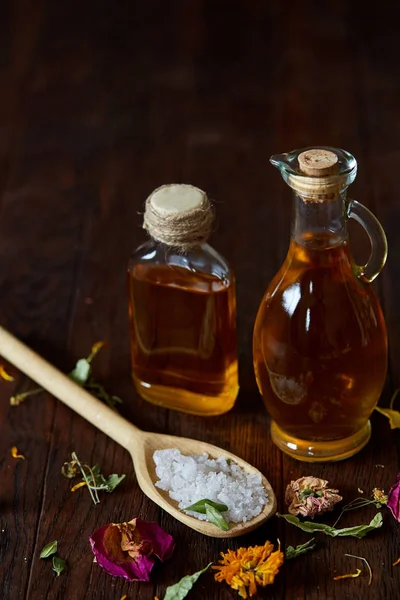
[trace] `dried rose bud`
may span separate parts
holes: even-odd
[[[163,561],[171,557],[174,550],[175,544],[172,537],[160,528],[157,523],[147,522],[137,518],[130,521],[118,524],[110,524],[95,531],[89,539],[95,557],[99,565],[112,575],[123,577],[131,581],[149,581],[150,573],[156,557]]]
[[[310,476],[306,476],[293,481],[287,486],[285,496],[285,501],[289,506],[289,512],[293,515],[299,515],[314,518],[314,516],[332,510],[335,504],[341,501],[342,497],[337,494],[338,490],[327,488],[328,481]]]
[[[397,476],[397,482],[390,489],[388,495],[387,505],[391,511],[393,516],[396,520],[400,522],[400,472]]]

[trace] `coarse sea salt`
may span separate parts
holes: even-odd
[[[171,498],[179,503],[179,508],[183,509],[201,500],[207,499],[227,505],[228,510],[222,513],[226,521],[235,523],[246,522],[259,514],[268,500],[268,495],[262,483],[261,473],[253,474],[247,473],[235,463],[223,457],[216,459],[210,459],[207,453],[200,455],[182,455],[178,449],[155,450],[153,457],[156,467],[156,473],[159,479],[155,485],[164,491],[168,491]],[[206,515],[191,511],[184,511],[199,519],[206,520]]]

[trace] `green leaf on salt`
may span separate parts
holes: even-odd
[[[185,511],[190,511],[197,512],[202,514],[206,514],[206,504],[213,507],[220,512],[228,511],[228,507],[224,504],[214,502],[208,499],[203,499],[189,506],[184,508]]]
[[[222,515],[221,512],[208,503],[205,503],[207,521],[215,525],[222,530],[227,531],[229,530],[229,525]]]
[[[284,518],[287,522],[296,526],[308,533],[314,533],[318,532],[323,533],[332,537],[354,537],[360,539],[364,537],[372,531],[381,527],[383,520],[382,515],[379,511],[368,525],[362,525],[338,529],[328,525],[320,523],[316,523],[308,521],[301,521],[299,518],[289,514],[283,515],[277,513],[277,516]]]
[[[179,582],[167,588],[164,600],[183,600],[187,595],[190,591],[201,575],[208,570],[212,563],[209,563],[205,568],[191,575],[186,576],[182,578]]]

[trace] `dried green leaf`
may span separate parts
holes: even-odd
[[[215,508],[210,504],[206,502],[205,504],[207,521],[215,525],[222,530],[227,531],[229,530],[229,525],[222,515],[220,511]]]
[[[362,525],[338,529],[328,525],[320,523],[316,523],[309,521],[300,521],[299,518],[289,514],[283,515],[277,513],[277,516],[284,518],[287,522],[296,526],[308,533],[313,533],[320,532],[333,537],[355,537],[359,539],[363,538],[370,532],[381,527],[383,519],[382,515],[379,511],[368,525]]]
[[[315,538],[313,538],[303,544],[297,545],[296,547],[290,546],[287,547],[285,553],[285,559],[288,560],[295,558],[314,549],[317,544],[313,543]]]
[[[190,511],[197,512],[202,514],[206,514],[206,503],[214,508],[220,512],[228,511],[228,507],[224,504],[214,502],[208,499],[203,499],[189,506],[184,508],[185,511]]]
[[[119,476],[116,474],[111,474],[106,481],[106,485],[107,487],[106,491],[110,493],[114,491],[115,489],[127,475],[123,474]]]
[[[123,474],[120,476],[116,474],[111,474],[107,479],[100,471],[100,467],[96,464],[92,467],[86,464],[82,464],[74,451],[71,455],[73,460],[69,463],[64,463],[64,465],[75,465],[82,477],[83,482],[85,482],[94,504],[98,504],[100,501],[98,494],[99,491],[105,491],[109,493],[113,492],[116,488],[127,475]]]
[[[49,557],[56,553],[57,551],[57,547],[58,543],[57,540],[56,540],[49,543],[44,546],[40,553],[40,558],[44,559]]]
[[[52,568],[55,573],[56,573],[58,577],[65,568],[66,564],[64,560],[57,556],[53,556],[52,564]]]
[[[182,578],[179,582],[167,588],[164,600],[183,600],[187,595],[190,591],[201,575],[208,570],[212,563],[209,563],[205,568],[191,575],[186,576]]]

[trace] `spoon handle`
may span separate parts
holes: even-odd
[[[117,413],[90,394],[83,388],[53,366],[7,331],[0,325],[0,353],[3,357],[69,407],[115,441],[127,449],[131,448],[134,441],[140,444],[141,431]]]

